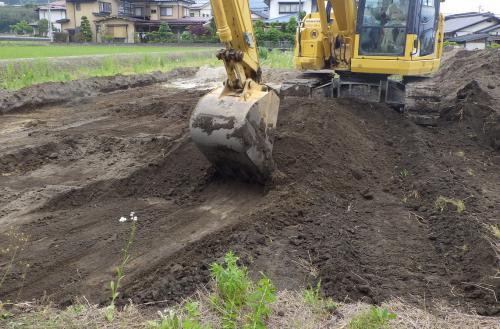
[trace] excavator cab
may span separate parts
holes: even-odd
[[[441,0],[359,0],[356,37],[351,65],[351,72],[408,76],[416,76],[433,72],[438,69],[442,52],[443,36],[442,22],[439,13]]]

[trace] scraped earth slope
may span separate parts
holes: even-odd
[[[377,303],[393,296],[401,296],[418,303],[447,300],[454,304],[486,314],[496,314],[499,310],[491,291],[499,292],[498,282],[493,279],[498,264],[488,226],[499,222],[500,164],[498,153],[488,145],[472,139],[452,124],[439,128],[419,128],[388,107],[345,100],[320,100],[289,98],[282,101],[274,154],[278,171],[266,187],[226,180],[217,175],[189,139],[187,128],[189,114],[205,91],[181,90],[154,85],[86,99],[82,102],[5,115],[0,122],[0,231],[13,226],[30,235],[31,243],[18,259],[32,264],[25,280],[20,280],[23,268],[16,268],[1,288],[0,296],[23,299],[36,298],[46,294],[61,304],[71,303],[71,296],[83,294],[92,301],[105,302],[109,295],[108,287],[129,227],[118,223],[118,217],[135,210],[140,219],[131,261],[122,290],[122,298],[142,302],[165,300],[173,301],[185,296],[209,280],[209,264],[231,249],[237,252],[254,275],[263,270],[282,288],[300,289],[320,279],[325,292],[337,299],[361,299]],[[434,202],[440,196],[465,200],[466,211],[459,215],[451,206],[442,212],[435,209]],[[272,72],[271,76],[290,75],[286,72]],[[2,269],[7,266],[7,259],[0,259]]]

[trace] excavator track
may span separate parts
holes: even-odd
[[[436,126],[440,115],[440,106],[442,98],[439,91],[439,86],[427,78],[424,78],[405,83],[406,90],[405,103],[405,112],[408,118],[416,123],[416,124],[426,126]]]

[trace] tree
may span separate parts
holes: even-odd
[[[209,27],[211,33],[213,37],[215,37],[217,32],[217,28],[216,26],[215,19],[213,16],[210,20]]]
[[[35,12],[33,9],[22,7],[4,6],[0,6],[0,33],[12,31],[11,26],[12,26],[21,21],[25,21],[28,22],[36,20]]]
[[[205,27],[202,25],[191,25],[193,26],[189,26],[187,30],[194,36],[197,37],[201,37],[208,36],[210,35],[210,31]]]
[[[40,36],[44,36],[47,35],[49,28],[49,24],[48,20],[44,18],[44,19],[39,20],[37,24],[38,32],[38,33]]]
[[[80,31],[80,32],[82,36],[82,41],[87,42],[91,42],[92,40],[92,31],[89,20],[88,19],[86,16],[82,16],[81,20]]]
[[[171,30],[168,24],[164,22],[162,22],[159,27],[158,31],[159,41],[162,42],[166,42],[173,41],[174,37],[174,33]]]
[[[295,16],[291,16],[288,23],[286,25],[286,32],[289,33],[295,34],[297,29],[297,20]]]
[[[265,39],[269,41],[277,42],[281,40],[282,34],[276,27],[272,26],[267,30],[265,35]]]
[[[10,28],[14,33],[19,34],[24,34],[31,33],[33,32],[33,28],[25,21],[24,20],[10,26]]]

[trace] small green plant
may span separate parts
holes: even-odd
[[[496,225],[492,225],[494,224],[490,225],[490,230],[495,237],[500,240],[500,228]]]
[[[464,212],[466,208],[465,204],[463,200],[454,199],[445,197],[443,196],[439,196],[435,202],[435,208],[442,212],[447,209],[448,205],[452,205],[455,206],[457,212],[460,214]]]
[[[258,48],[259,58],[262,60],[264,60],[268,58],[269,54],[269,52],[267,48],[260,47]]]
[[[122,217],[119,220],[120,224],[129,221],[131,222],[131,227],[128,239],[125,245],[122,249],[122,256],[120,264],[116,267],[115,272],[115,280],[110,281],[111,295],[111,300],[110,305],[106,309],[105,316],[108,321],[112,322],[114,318],[115,306],[115,301],[119,294],[119,290],[121,282],[125,276],[125,267],[130,259],[130,253],[129,255],[130,248],[134,241],[137,227],[137,221],[138,219],[134,212],[130,212],[130,218]]]
[[[231,251],[225,255],[223,264],[215,263],[211,264],[211,275],[215,285],[215,292],[208,296],[208,300],[213,311],[219,316],[224,329],[266,329],[265,321],[271,314],[270,304],[276,300],[275,288],[270,279],[263,275],[259,281],[255,283],[249,279],[246,267],[238,266],[238,258]],[[156,329],[212,329],[212,324],[202,323],[198,302],[188,301],[181,308],[160,312],[161,321],[148,322],[148,327]]]
[[[303,297],[306,304],[312,307],[315,312],[321,313],[325,311],[330,312],[334,311],[338,307],[331,298],[324,299],[321,294],[321,282],[319,281],[315,287],[310,287],[304,291]]]
[[[238,258],[232,252],[228,252],[224,258],[224,264],[213,263],[211,266],[211,274],[216,286],[216,294],[210,296],[210,301],[216,312],[220,314],[224,329],[230,329],[242,328],[249,329],[265,329],[264,321],[269,316],[270,312],[269,304],[275,301],[276,297],[275,292],[275,287],[269,279],[264,276],[255,284],[249,279],[246,267],[237,265]]]
[[[153,329],[211,329],[211,325],[200,324],[200,318],[201,314],[199,310],[199,303],[191,301],[185,304],[183,309],[178,311],[172,310],[165,311],[164,313],[160,312],[160,316],[161,318],[160,322],[149,322],[147,327]]]
[[[410,176],[410,172],[405,168],[404,168],[400,171],[400,175],[402,178],[406,178]]]
[[[373,307],[369,310],[361,313],[353,317],[348,326],[349,329],[384,329],[389,328],[389,324],[390,320],[396,319],[397,315],[388,311],[388,310],[384,308]]]
[[[106,43],[110,43],[112,42],[114,38],[113,35],[107,34],[105,34],[101,36],[101,40]]]
[[[458,46],[459,44],[455,42],[449,41],[444,41],[444,45],[445,47],[450,46]]]

